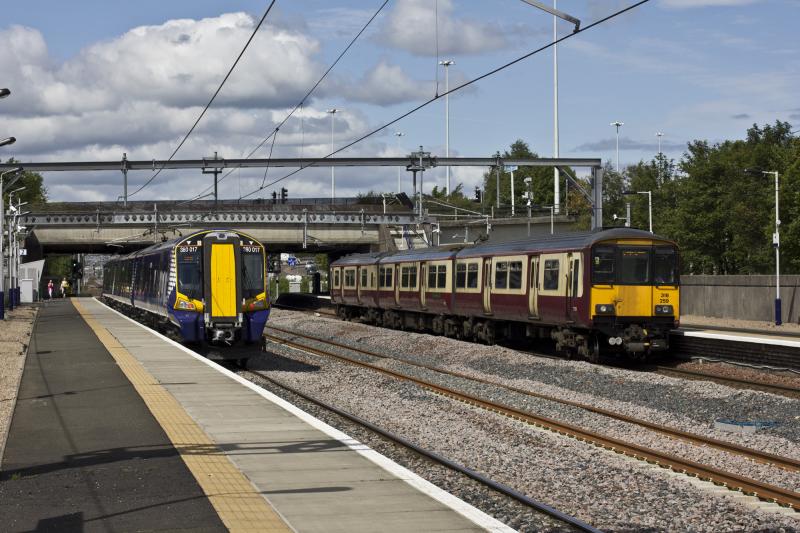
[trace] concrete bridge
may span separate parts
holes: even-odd
[[[127,209],[115,203],[53,203],[34,208],[19,221],[27,229],[26,248],[29,260],[56,253],[118,253],[137,249],[200,229],[231,227],[250,233],[264,243],[270,251],[300,251],[334,252],[378,251],[422,243],[416,215],[405,206],[393,205],[385,206],[370,199],[337,200],[336,204],[305,199],[282,203],[273,203],[267,200],[239,201],[220,201],[215,207],[213,201],[187,203],[175,202],[129,202]]]

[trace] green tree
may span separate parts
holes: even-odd
[[[47,202],[47,191],[43,184],[43,177],[39,173],[23,171],[20,178],[13,185],[9,190],[13,190],[22,187],[26,188],[15,195],[15,198],[19,198],[23,202],[28,202],[29,206],[38,206]],[[5,163],[10,164],[15,164],[19,162],[11,158]],[[4,193],[3,198],[7,206],[8,195]],[[11,178],[11,174],[7,174],[5,178],[6,182]]]
[[[662,190],[667,194],[656,231],[677,241],[681,246],[685,270],[696,273],[742,274],[769,273],[774,269],[774,252],[771,245],[774,228],[774,190],[771,177],[758,172],[750,173],[744,169],[770,170],[779,172],[785,185],[781,194],[783,224],[787,229],[784,241],[787,251],[793,254],[788,264],[798,268],[796,237],[800,237],[800,197],[800,178],[797,166],[797,138],[793,137],[788,123],[778,121],[773,125],[751,126],[744,140],[726,141],[712,145],[705,141],[696,140],[690,143],[678,167],[681,172],[668,183],[662,184]]]

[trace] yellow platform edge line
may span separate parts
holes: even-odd
[[[188,414],[180,404],[102,324],[76,299],[71,299],[73,305],[117,363],[119,367],[138,393],[171,442],[194,477],[225,526],[232,532],[256,531],[269,532],[290,532],[294,531],[280,516],[223,452]]]

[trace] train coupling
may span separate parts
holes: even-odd
[[[223,344],[232,345],[234,341],[235,337],[235,333],[233,329],[213,329],[211,342],[214,344]]]

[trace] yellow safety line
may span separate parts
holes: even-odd
[[[161,426],[215,509],[225,526],[231,531],[289,532],[293,531],[245,476],[236,467],[224,453],[205,433],[186,412],[180,404],[98,320],[75,299],[71,299],[76,309],[116,361]]]

